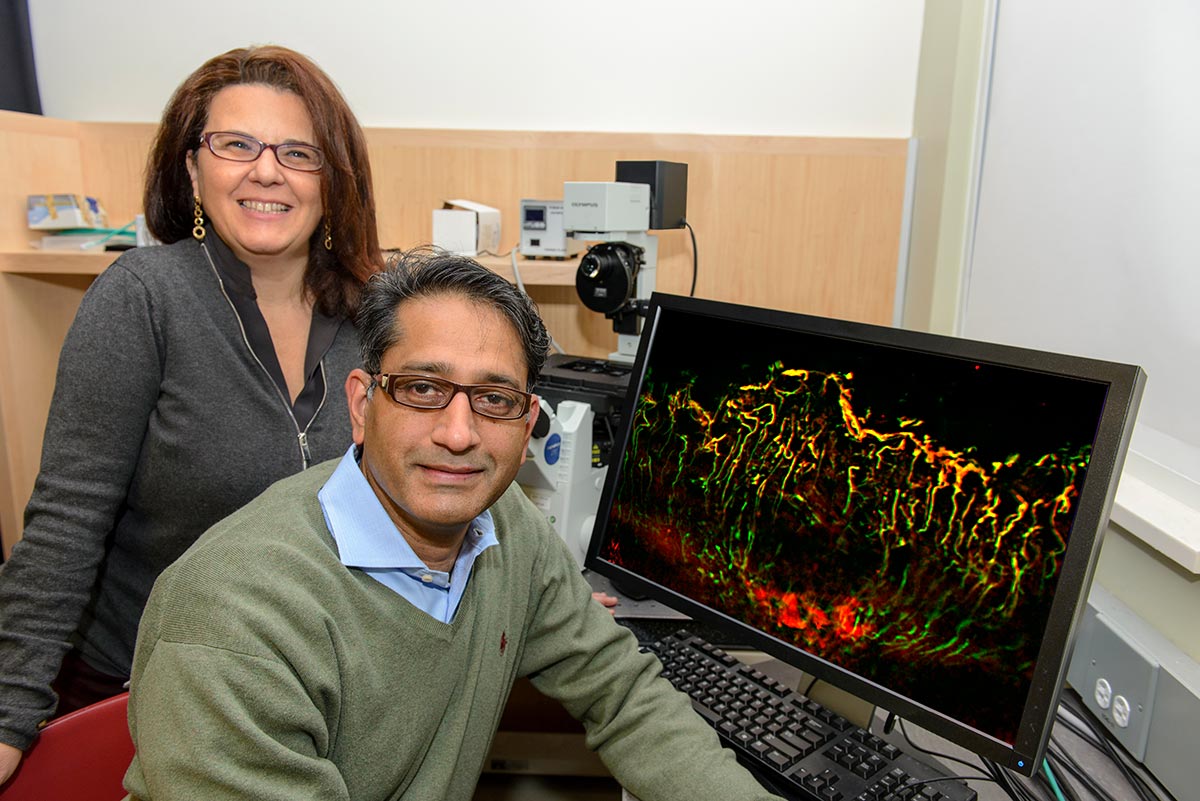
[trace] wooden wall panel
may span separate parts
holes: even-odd
[[[661,159],[689,164],[688,218],[695,229],[699,252],[697,296],[881,324],[892,323],[908,143],[903,140],[432,130],[368,129],[382,246],[409,247],[430,241],[432,213],[446,199],[466,198],[501,209],[505,251],[519,242],[519,199],[561,199],[564,180],[613,180],[616,160]],[[20,534],[20,516],[36,474],[41,436],[63,334],[90,279],[109,262],[109,255],[41,254],[30,249],[24,214],[25,194],[50,191],[92,194],[105,204],[112,226],[122,226],[140,211],[142,176],[153,124],[78,123],[0,111],[0,337],[0,519],[5,553]],[[581,306],[571,282],[571,266],[548,269],[541,263],[525,263],[528,287],[558,343],[569,353],[602,357],[616,347],[610,323]],[[692,280],[692,247],[686,230],[659,231],[658,290],[686,295]],[[507,277],[512,274],[507,258],[480,259]]]
[[[520,198],[561,198],[564,180],[613,180],[617,159],[663,159],[689,164],[688,218],[696,232],[700,265],[696,294],[702,297],[882,324],[892,323],[900,240],[907,144],[901,140],[826,139],[712,136],[504,132],[371,130],[368,134],[376,180],[381,238],[389,246],[406,247],[430,240],[432,210],[448,199],[466,198],[501,209],[505,250],[518,243]],[[614,338],[596,325],[571,294],[532,292],[548,318],[554,320],[567,349],[595,356],[613,349]],[[659,290],[686,294],[691,284],[692,248],[685,230],[660,231]]]
[[[131,222],[142,210],[142,191],[145,166],[155,129],[155,125],[135,123],[81,123],[80,142],[83,165],[83,181],[88,193],[100,199],[108,213],[110,226],[116,228]]]
[[[385,243],[403,247],[430,239],[432,210],[446,199],[462,197],[495,206],[503,212],[505,249],[517,243],[520,197],[561,198],[564,180],[612,180],[619,159],[667,159],[689,164],[689,219],[697,233],[702,267],[696,294],[706,297],[887,324],[891,323],[903,201],[906,143],[900,140],[832,140],[786,138],[616,134],[557,134],[392,130],[368,132],[377,179],[380,227]],[[685,231],[661,232],[660,289],[679,292],[690,286],[691,252]]]
[[[698,296],[884,324],[892,322],[906,161],[906,143],[902,140],[713,136],[368,129],[382,246],[407,248],[431,240],[431,212],[447,199],[467,198],[501,209],[505,252],[519,242],[519,202],[522,197],[561,198],[564,180],[613,180],[616,160],[657,158],[689,164],[689,219],[697,235],[700,260]],[[81,125],[82,185],[103,200],[115,225],[126,223],[140,207],[140,182],[153,125],[88,123]],[[685,293],[691,283],[691,245],[685,230],[660,231],[660,290]]]
[[[26,203],[28,194],[60,193],[69,194],[83,193],[82,165],[78,123],[44,118],[39,116],[0,111],[0,250],[28,250],[32,241],[40,240],[41,234],[27,229]]]
[[[0,275],[0,380],[0,446],[0,530],[6,557],[21,530],[21,516],[31,494],[40,461],[42,440],[55,379],[59,352],[80,300],[92,280],[92,275],[67,274],[36,277],[6,273]]]

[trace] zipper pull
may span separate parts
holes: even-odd
[[[307,469],[311,460],[311,454],[308,443],[306,432],[299,432],[298,438],[303,464],[303,469]]]

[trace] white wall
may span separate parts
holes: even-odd
[[[1117,0],[1061,0],[1055,3],[1000,3],[973,253],[967,268],[963,335],[1137,364],[1147,369],[1148,382],[1097,576],[1098,580],[1194,658],[1200,656],[1200,632],[1194,617],[1200,598],[1200,414],[1200,272],[1195,265],[1200,248],[1200,114],[1194,80],[1200,73],[1200,9],[1193,0],[1165,0],[1140,6]]]
[[[1200,283],[1195,257],[1200,250],[1200,108],[1195,101],[1195,77],[1200,74],[1200,9],[1190,0],[1166,0],[1138,9],[1118,0],[1081,0],[1044,5],[1012,4],[1001,9],[968,320],[971,329],[1142,364],[1152,373],[1142,418],[1200,449],[1200,418],[1195,413],[1200,396],[1200,326],[1195,315]]]
[[[336,80],[365,126],[394,127],[892,137],[911,136],[924,0],[754,0],[739,3],[711,0],[609,0],[603,4],[529,0],[436,2],[407,0],[293,0],[283,3],[212,0],[190,3],[131,0],[28,0],[43,110],[48,116],[91,121],[156,121],[169,95],[184,76],[213,54],[252,43],[280,43],[310,55]]]
[[[1200,369],[1200,272],[1195,265],[1200,242],[1200,108],[1195,101],[1195,79],[1200,72],[1200,8],[1191,0],[1164,0],[1142,7],[1115,0],[1063,0],[1053,4],[1019,3],[1000,4],[974,252],[969,268],[964,331],[966,335],[1138,364],[1149,373],[1134,450],[1190,479],[1193,489],[1177,492],[1200,509]]]

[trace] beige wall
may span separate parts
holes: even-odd
[[[958,332],[961,286],[979,168],[986,69],[995,12],[995,0],[930,0],[926,3],[913,126],[918,145],[918,160],[902,324],[907,328],[951,335]]]
[[[914,135],[920,144],[913,212],[903,324],[907,328],[953,334],[961,333],[964,277],[970,257],[980,175],[997,7],[995,0],[927,0],[914,115]],[[1200,626],[1196,626],[1196,610],[1200,609],[1200,578],[1146,544],[1137,532],[1109,524],[1094,579],[1195,660],[1200,661]],[[1007,47],[1020,47],[1010,40]]]
[[[1139,616],[1171,641],[1196,662],[1200,664],[1200,624],[1196,621],[1200,610],[1200,576],[1190,573],[1145,544],[1140,538],[1114,524],[1110,524],[1104,540],[1095,579]]]

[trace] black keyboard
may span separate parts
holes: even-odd
[[[706,624],[701,621],[688,618],[670,617],[672,618],[624,617],[619,613],[615,620],[621,625],[629,629],[635,636],[640,645],[645,646],[673,635],[683,629],[695,637],[727,650],[752,650],[752,646],[729,635],[727,631]],[[613,588],[620,594],[624,594],[620,588]]]
[[[946,779],[947,774],[915,758],[886,741],[789,688],[688,631],[681,630],[642,647],[658,656],[663,665],[663,677],[691,697],[694,708],[716,731],[723,744],[734,750],[740,761],[773,792],[803,801],[975,801],[976,793],[959,780]]]

